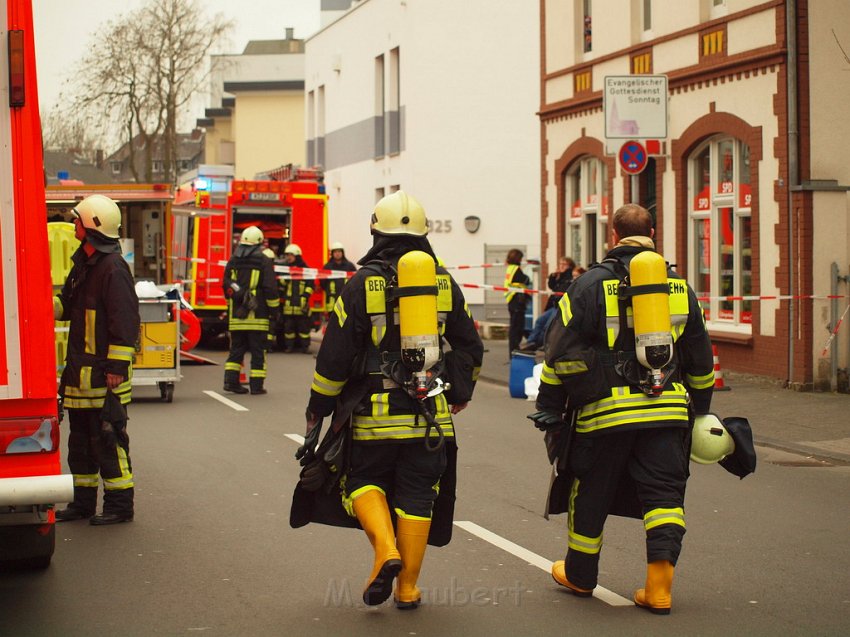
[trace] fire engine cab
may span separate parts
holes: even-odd
[[[298,243],[306,263],[312,268],[321,268],[327,257],[327,202],[321,170],[300,168],[287,165],[263,174],[261,180],[229,180],[226,200],[216,194],[221,188],[215,177],[203,180],[209,191],[197,191],[195,206],[175,206],[172,240],[173,277],[185,281],[189,303],[202,321],[204,336],[208,341],[224,334],[226,330],[226,306],[222,286],[224,268],[244,228],[255,225],[263,231],[266,245],[274,251],[277,265],[281,265],[284,248],[290,243]],[[322,306],[322,291],[317,288],[309,304],[319,313]]]
[[[73,500],[73,477],[61,474],[60,441],[53,335],[52,294],[47,238],[41,134],[36,83],[32,12],[30,0],[3,0],[0,15],[0,93],[5,97],[0,109],[0,288],[0,461],[0,566],[20,565],[44,568],[50,564],[55,544],[55,504]]]

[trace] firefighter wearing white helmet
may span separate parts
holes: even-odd
[[[263,233],[257,226],[248,226],[241,234],[239,244],[225,267],[223,282],[224,295],[228,300],[228,327],[230,334],[230,350],[224,372],[224,390],[230,393],[260,395],[268,393],[264,385],[267,373],[266,354],[269,333],[274,329],[280,304],[272,260],[263,254]],[[251,364],[249,374],[249,389],[238,382],[245,356],[249,351],[251,355]]]
[[[262,244],[264,237],[262,230],[256,226],[249,226],[242,231],[240,238],[240,244],[252,246]]]
[[[357,519],[373,546],[373,567],[362,596],[366,605],[378,605],[393,595],[398,609],[413,609],[422,599],[417,583],[427,544],[442,546],[450,540],[456,452],[452,416],[462,410],[471,398],[483,354],[483,346],[460,289],[444,269],[436,266],[432,248],[426,237],[427,226],[424,209],[414,198],[400,191],[378,201],[372,217],[373,248],[358,262],[362,266],[342,289],[330,317],[318,355],[307,410],[306,442],[297,452],[304,468],[293,502],[292,518],[296,527],[311,521],[341,524],[323,514],[340,506],[339,492],[347,514]],[[335,455],[325,450],[334,449],[350,426],[350,448]],[[322,418],[334,414],[329,433],[318,446]],[[316,498],[334,498],[327,507],[311,506]],[[444,339],[451,345],[451,352],[442,353]],[[397,524],[393,526],[391,511],[395,512]],[[347,456],[347,464],[336,461]]]
[[[301,247],[294,243],[289,243],[284,250],[285,264],[298,270],[291,271],[279,282],[281,299],[283,304],[283,352],[308,353],[310,344],[311,318],[311,308],[309,302],[310,297],[313,293],[315,285],[314,279],[306,277],[302,270],[309,267],[303,258]]]
[[[325,318],[332,311],[343,286],[350,277],[346,273],[356,271],[356,265],[346,258],[343,244],[337,241],[330,245],[330,259],[324,264],[323,269],[330,272],[325,272],[319,282],[325,294]]]
[[[688,473],[688,440],[690,433],[690,408],[699,415],[709,412],[714,384],[712,347],[697,297],[684,280],[655,251],[652,214],[637,204],[625,204],[613,214],[613,247],[604,258],[571,284],[559,303],[560,319],[552,322],[545,337],[545,356],[537,402],[538,412],[529,417],[543,430],[562,428],[565,420],[575,423],[575,436],[556,484],[559,492],[550,494],[550,503],[564,503],[548,513],[570,512],[566,558],[553,563],[553,580],[576,595],[589,598],[596,585],[605,522],[610,512],[644,519],[647,568],[646,586],[634,592],[635,604],[657,614],[670,613],[672,580],[685,532],[684,497]],[[633,493],[628,503],[616,502],[616,494]]]
[[[126,424],[126,413],[121,409],[131,401],[132,363],[140,324],[138,300],[132,275],[119,246],[120,210],[114,201],[102,195],[93,195],[84,199],[73,208],[76,237],[82,242],[71,258],[73,266],[61,291],[54,299],[54,318],[70,322],[65,365],[59,388],[69,415],[68,464],[74,478],[74,499],[67,508],[56,513],[58,522],[89,518],[93,526],[131,521],[134,515],[134,483]],[[103,512],[96,516],[98,489],[101,479],[104,485]],[[106,405],[112,413],[109,419],[101,417]]]

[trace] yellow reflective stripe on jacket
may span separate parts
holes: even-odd
[[[347,319],[347,313],[344,305],[343,298],[340,296],[337,300],[334,306],[333,311],[337,318],[339,326],[343,327]]]
[[[134,347],[110,344],[108,349],[107,358],[110,359],[125,361],[132,361],[134,357],[135,351]]]
[[[558,306],[564,326],[568,326],[569,323],[573,315],[571,309],[571,302],[569,297],[567,294],[563,294],[561,299],[558,304]]]
[[[331,397],[339,396],[347,380],[337,381],[327,378],[316,372],[314,372],[313,380],[310,388],[320,394]]]
[[[555,370],[544,361],[542,369],[540,378],[541,382],[551,385],[561,385],[562,382],[555,372]]]
[[[85,354],[96,354],[96,310],[92,309],[86,309],[85,312]]]
[[[685,382],[691,387],[695,389],[706,389],[712,387],[715,383],[715,379],[714,370],[712,370],[707,374],[698,376],[689,374],[685,374]]]
[[[680,526],[684,528],[685,526],[684,512],[682,508],[660,508],[651,510],[644,515],[644,525],[646,531],[659,526],[667,524],[671,524]]]
[[[398,440],[424,438],[427,426],[427,422],[424,416],[412,414],[387,415],[390,394],[380,392],[371,396],[372,406],[372,414],[368,415],[358,414],[353,415],[353,439],[358,440]],[[444,436],[449,437],[454,436],[453,424],[446,399],[443,395],[437,395],[435,399],[436,412],[435,419],[440,426]],[[432,428],[430,436],[438,436],[436,429]]]
[[[614,387],[610,396],[581,407],[576,422],[576,432],[587,433],[624,425],[659,422],[688,422],[687,395],[684,386],[679,383],[672,383],[672,389],[665,390],[660,397],[650,397],[637,390],[632,390],[628,387]]]
[[[376,347],[380,344],[386,333],[386,314],[376,314],[370,316],[371,328],[371,338],[372,342]]]
[[[267,307],[271,309],[278,308],[280,305],[280,301],[279,297],[274,297],[266,299],[266,303]]]
[[[243,331],[247,330],[268,331],[269,327],[269,318],[254,318],[240,319],[231,317],[228,329],[232,331]]]
[[[481,367],[479,366],[473,368],[472,376],[472,380],[476,382],[477,382],[480,373]]]
[[[560,375],[569,375],[588,371],[587,364],[581,360],[577,360],[575,361],[556,361],[554,369],[555,374]]]

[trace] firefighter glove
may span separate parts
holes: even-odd
[[[539,411],[527,416],[534,424],[535,427],[542,431],[547,432],[564,426],[565,424],[560,414],[556,414],[551,412]]]
[[[301,466],[305,466],[312,462],[315,458],[315,452],[317,448],[322,427],[322,418],[307,410],[306,414],[307,424],[304,444],[296,450],[295,458],[299,460]]]

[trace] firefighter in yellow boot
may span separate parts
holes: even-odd
[[[280,281],[281,297],[283,308],[283,322],[284,352],[293,352],[308,353],[310,342],[310,331],[311,327],[309,299],[314,290],[314,280],[305,278],[302,272],[290,272],[287,278]],[[287,266],[304,269],[308,267],[302,256],[302,251],[297,244],[291,243],[283,250]]]
[[[332,312],[318,356],[307,411],[308,422],[305,443],[297,454],[305,468],[293,499],[291,524],[297,527],[311,521],[364,528],[375,556],[362,598],[367,605],[378,605],[394,594],[396,606],[401,609],[417,608],[422,596],[417,583],[427,544],[442,546],[451,539],[456,456],[452,415],[461,411],[471,398],[484,350],[459,287],[445,270],[438,266],[427,237],[427,221],[421,204],[401,190],[379,201],[370,220],[374,246],[360,262],[361,268],[343,288]],[[313,506],[316,498],[337,497],[337,510],[349,515],[332,517],[324,513],[333,507]],[[330,430],[317,448],[322,419],[332,415]],[[342,439],[347,453],[339,453],[333,441]],[[442,353],[443,340],[451,344],[451,352]],[[340,464],[334,458],[348,457]]]
[[[61,291],[54,299],[54,319],[70,321],[66,362],[59,389],[69,414],[68,465],[74,477],[74,501],[66,508],[56,512],[56,521],[70,521],[90,518],[91,525],[108,525],[132,521],[134,517],[134,480],[125,418],[106,420],[101,410],[112,400],[126,406],[131,400],[132,363],[140,324],[138,301],[130,269],[122,256],[119,241],[122,214],[114,201],[104,195],[93,195],[84,199],[73,208],[76,238],[82,242],[72,257],[73,266]],[[95,515],[100,478],[104,485],[103,512]]]
[[[553,565],[552,575],[556,582],[578,596],[589,597],[596,586],[604,523],[609,513],[643,519],[648,563],[646,586],[635,593],[634,604],[659,614],[670,613],[672,580],[685,532],[684,498],[687,479],[692,413],[703,414],[709,410],[714,382],[712,349],[702,312],[693,290],[654,251],[652,217],[643,207],[627,203],[613,215],[613,250],[569,287],[558,306],[560,317],[555,319],[546,334],[545,357],[537,403],[538,412],[530,417],[538,428],[552,432],[563,431],[565,421],[575,427],[564,465],[559,465],[560,493],[551,492],[549,513],[569,511],[567,557]],[[562,502],[561,508],[553,508],[551,502]]]

